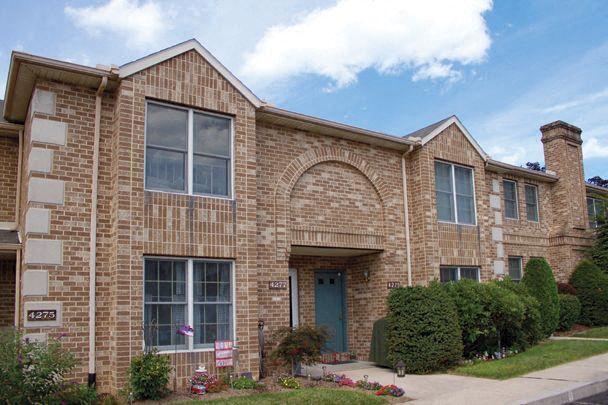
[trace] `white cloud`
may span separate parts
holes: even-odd
[[[434,79],[458,80],[460,73],[453,64],[466,65],[483,61],[490,46],[491,41],[483,14],[493,6],[490,0],[445,1],[439,0],[339,0],[335,5],[315,9],[292,23],[271,26],[257,43],[253,51],[247,54],[242,72],[245,78],[254,82],[267,84],[303,74],[316,74],[330,78],[337,87],[345,86],[356,81],[359,73],[365,69],[372,68],[383,74],[399,73],[406,69],[414,69],[413,80]]]
[[[542,111],[544,113],[551,113],[560,112],[582,106],[594,103],[604,98],[608,97],[608,88],[604,89],[604,90],[590,94],[585,95],[574,99],[574,100],[557,104],[553,106],[547,108]]]
[[[136,0],[110,0],[104,5],[78,8],[66,6],[64,11],[73,21],[76,26],[84,29],[92,35],[100,35],[104,33],[116,34],[125,40],[130,47],[139,47],[152,44],[159,39],[168,27],[168,19],[166,6],[164,10],[159,4],[152,1],[140,2]]]
[[[586,158],[608,158],[608,145],[604,142],[602,142],[595,137],[591,137],[586,140],[583,145],[583,153]]]

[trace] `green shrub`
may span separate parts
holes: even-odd
[[[235,379],[232,383],[232,388],[239,390],[248,389],[255,389],[261,386],[261,384],[250,378],[244,376],[240,376]]]
[[[599,267],[589,260],[582,260],[576,267],[570,279],[570,283],[576,288],[577,296],[581,305],[581,312],[579,322],[584,325],[595,326],[608,325],[608,275],[601,271]]]
[[[558,327],[558,330],[567,331],[571,329],[573,325],[577,322],[580,316],[581,309],[581,305],[579,300],[576,296],[567,294],[559,294],[558,296],[560,308],[560,319]]]
[[[456,363],[461,359],[463,350],[460,328],[458,322],[458,315],[452,301],[447,293],[438,284],[433,284],[429,287],[416,287],[398,288],[391,291],[388,298],[387,332],[388,350],[388,360],[395,365],[400,359],[405,363],[407,371],[411,373],[425,373],[448,368]]]
[[[273,336],[273,340],[278,343],[276,347],[271,353],[271,358],[291,367],[291,373],[295,374],[295,368],[297,363],[301,363],[307,365],[311,365],[320,362],[322,349],[329,336],[325,328],[319,328],[312,326],[306,325],[295,328],[287,327],[279,328]]]
[[[479,352],[483,352],[488,350],[489,341],[494,340],[496,330],[492,322],[486,291],[486,285],[472,280],[462,280],[458,282],[441,284],[445,291],[449,294],[453,301],[458,314],[458,318],[462,336],[463,348],[465,357],[470,357]]]
[[[157,354],[157,351],[150,351],[133,358],[130,365],[129,372],[129,385],[135,399],[144,399],[159,400],[168,394],[167,386],[171,369],[169,357]]]
[[[557,287],[553,274],[552,269],[544,258],[531,258],[526,265],[522,282],[527,288],[531,295],[535,297],[539,303],[540,307],[541,321],[541,329],[544,336],[550,336],[557,328],[559,321],[559,307]]]
[[[540,306],[536,298],[529,293],[526,286],[521,283],[515,283],[508,277],[501,281],[495,281],[494,283],[503,289],[509,290],[517,295],[519,301],[523,306],[524,310],[523,317],[520,327],[503,329],[503,345],[510,348],[525,349],[538,343],[543,337],[541,326]]]
[[[281,387],[291,389],[300,389],[301,387],[300,383],[299,382],[295,377],[291,376],[279,376],[277,380],[278,383]]]
[[[594,245],[590,250],[589,253],[594,262],[604,273],[608,274],[608,222],[605,221],[605,216],[601,220],[601,224],[595,231],[595,235],[596,237]]]
[[[76,364],[74,357],[69,351],[63,349],[59,340],[49,340],[46,344],[26,341],[20,333],[14,330],[7,330],[0,333],[0,403],[36,404],[40,403],[51,404],[64,402],[69,403],[87,403],[80,400],[94,399],[95,392],[85,386],[71,383],[65,381],[65,376],[71,372]]]

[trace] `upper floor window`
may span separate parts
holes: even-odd
[[[513,257],[513,256],[508,258],[508,268],[509,276],[512,280],[516,281],[520,281],[522,277],[522,258],[520,257]]]
[[[509,180],[503,180],[504,201],[505,209],[505,217],[511,219],[518,219],[518,207],[517,186],[517,182]]]
[[[144,262],[144,332],[146,346],[158,348],[162,350],[188,350],[213,348],[215,340],[234,340],[232,263],[224,261],[188,259],[146,258]],[[194,337],[186,337],[175,332],[186,325],[193,325]]]
[[[435,175],[436,201],[438,216],[438,220],[462,224],[475,225],[476,221],[475,204],[473,180],[473,170],[470,168],[438,161],[435,161]]]
[[[603,200],[596,198],[591,197],[587,197],[587,205],[589,221],[589,228],[598,228],[601,219],[605,219],[606,215],[608,212],[608,208]]]
[[[230,118],[200,112],[190,109],[148,102],[146,118],[146,152],[145,185],[147,189],[226,197],[231,197],[232,122]]]
[[[440,282],[444,283],[447,282],[458,281],[462,279],[470,279],[475,281],[479,281],[479,267],[463,267],[441,266],[440,269]]]
[[[538,194],[538,190],[537,186],[533,185],[525,184],[525,191],[526,210],[527,220],[537,222],[539,221]]]

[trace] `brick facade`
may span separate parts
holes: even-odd
[[[0,194],[0,223],[5,222],[10,223],[15,222],[16,212],[15,214],[16,207],[15,200],[17,193],[17,173],[18,163],[19,141],[18,137],[0,136],[0,190],[3,190]]]
[[[266,337],[279,327],[289,325],[291,301],[288,289],[270,289],[269,282],[288,280],[290,268],[298,272],[298,323],[315,325],[315,270],[339,270],[345,277],[347,347],[363,360],[368,358],[373,323],[384,315],[390,285],[424,285],[439,278],[439,266],[478,266],[482,282],[504,275],[509,255],[523,258],[524,265],[530,257],[547,257],[559,280],[565,280],[593,238],[587,227],[580,136],[574,129],[561,125],[543,129],[547,168],[556,174],[533,174],[514,167],[493,166],[458,124],[449,125],[430,140],[402,140],[398,147],[374,135],[361,135],[360,130],[315,123],[297,124],[269,120],[234,80],[194,48],[121,77],[111,76],[112,84],[103,95],[100,122],[96,273],[96,384],[101,392],[114,392],[123,387],[131,358],[143,351],[144,257],[161,257],[228,260],[234,263],[235,319],[240,371],[247,370],[257,376],[259,368],[258,321],[264,320]],[[22,259],[18,266],[21,277],[30,270],[48,273],[48,292],[36,295],[21,295],[19,306],[60,305],[61,323],[37,328],[20,316],[19,325],[29,334],[42,333],[51,338],[60,336],[79,361],[74,377],[81,382],[87,381],[90,227],[96,93],[93,87],[38,79],[31,96],[55,101],[52,110],[32,101],[23,123],[23,148],[20,225]],[[146,103],[148,99],[232,117],[234,193],[230,199],[146,190],[144,186]],[[437,221],[434,163],[436,159],[473,168],[476,216],[476,225],[461,225]],[[199,350],[168,355],[176,366],[180,386],[201,363],[214,370],[213,351]],[[517,181],[520,218],[512,221],[504,217],[502,179]],[[538,186],[539,222],[525,220],[524,184]],[[13,159],[1,169],[16,177],[18,143],[0,137],[0,159]],[[28,170],[30,156],[50,156],[51,166],[36,171]],[[44,246],[61,258],[40,257],[27,246]],[[11,200],[0,196],[0,215],[8,215],[16,200]],[[405,192],[410,240],[410,264],[406,236]]]

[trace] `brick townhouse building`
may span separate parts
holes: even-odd
[[[263,102],[194,39],[118,67],[87,67],[18,52],[12,54],[0,128],[0,325],[18,327],[32,340],[60,338],[78,360],[76,380],[96,379],[98,390],[111,393],[123,386],[131,358],[152,346],[171,355],[182,382],[201,363],[214,370],[214,340],[235,340],[238,347],[238,369],[258,374],[261,360],[258,327],[261,320],[266,337],[279,326],[305,324],[326,325],[333,334],[327,350],[354,353],[360,360],[368,357],[373,322],[384,315],[386,297],[392,287],[469,278],[484,281],[508,275],[519,278],[529,257],[546,257],[559,280],[565,280],[592,241],[596,213],[603,209],[599,197],[608,191],[584,183],[581,129],[560,121],[540,127],[547,172],[529,170],[492,160],[455,115],[406,136],[393,136],[280,109]],[[194,326],[194,337],[179,336],[174,330],[185,323]]]

